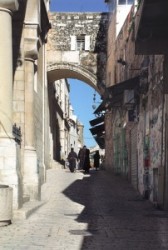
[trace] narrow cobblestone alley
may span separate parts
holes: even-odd
[[[168,213],[164,211],[160,211],[155,209],[150,202],[143,200],[121,176],[113,176],[106,171],[96,171],[92,170],[88,176],[80,172],[70,173],[68,169],[53,169],[48,171],[47,176],[47,183],[43,186],[42,193],[42,199],[46,201],[41,207],[26,220],[17,221],[9,226],[5,227],[0,227],[0,250],[38,250],[42,249],[49,250],[83,250],[87,249],[92,250],[147,250],[155,250],[168,249]]]

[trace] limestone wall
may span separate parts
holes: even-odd
[[[105,75],[106,61],[107,37],[108,17],[108,13],[50,13],[49,16],[52,28],[49,33],[48,38],[47,50],[48,56],[48,64],[57,63],[67,63],[79,65],[85,68],[96,75],[99,83],[104,82]],[[86,40],[85,41],[85,46],[87,45],[84,50],[80,50],[75,47],[74,41],[79,35],[84,35]]]
[[[165,128],[166,124],[165,117],[165,110],[163,84],[164,56],[154,56],[136,55],[135,52],[134,27],[134,12],[132,10],[127,17],[123,26],[116,40],[108,43],[108,53],[110,57],[107,66],[107,79],[108,85],[111,85],[119,83],[136,76],[140,75],[140,85],[146,78],[146,90],[142,89],[142,84],[140,89],[135,93],[136,97],[136,118],[134,122],[137,124],[137,153],[138,185],[138,189],[143,196],[146,190],[149,192],[150,199],[155,202],[160,197],[163,195],[161,188],[163,184],[163,180],[164,156],[165,144],[164,146],[165,136]],[[107,164],[112,157],[110,154],[109,149],[111,147],[111,152],[113,152],[112,146],[110,146],[113,142],[112,135],[110,144],[109,138],[106,138],[106,146],[108,149],[106,152]],[[120,117],[123,122],[125,121],[124,112],[125,107],[121,104],[120,111],[121,117]],[[116,30],[115,29],[113,23],[115,16],[111,20],[109,34]],[[110,133],[111,129],[110,120],[106,125],[106,133]],[[131,131],[131,123],[127,122],[125,127]],[[128,140],[130,138],[128,133],[127,137],[127,145],[131,144]],[[109,117],[114,127],[113,120],[115,117]],[[142,77],[144,70],[146,70],[146,77]],[[129,160],[128,164],[129,170],[131,167],[131,163]],[[126,63],[118,62],[119,58]],[[111,161],[111,169],[112,167],[112,159]],[[159,194],[159,189],[161,190]]]
[[[13,14],[12,24],[13,28],[13,107],[13,119],[12,123],[21,128],[21,145],[16,145],[16,154],[17,182],[17,192],[14,192],[14,197],[19,208],[27,198],[35,199],[40,197],[40,186],[45,180],[45,169],[50,167],[50,136],[48,102],[48,96],[46,70],[45,47],[45,42],[41,32],[39,34],[39,26],[43,32],[47,32],[47,28],[40,17],[41,13],[38,8],[42,1],[34,1],[30,2],[26,6],[26,1],[22,1],[19,6],[19,10]],[[30,154],[25,159],[25,155],[29,149]],[[44,5],[40,5],[42,9],[45,13]],[[34,8],[34,12],[28,11]],[[32,151],[33,153],[34,160],[32,160]],[[29,26],[28,20],[32,22]],[[47,16],[43,17],[44,20]]]

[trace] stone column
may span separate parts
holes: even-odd
[[[12,12],[18,9],[18,0],[0,0],[0,32],[1,36],[0,47],[0,184],[6,184],[13,187],[13,195],[14,193],[13,200],[14,200],[13,205],[14,209],[18,207],[19,193],[17,169],[16,150],[16,145],[12,135],[12,98],[13,76],[12,41]]]
[[[35,38],[29,38],[25,39],[25,139],[24,162],[24,173],[23,180],[24,192],[24,196],[30,198],[30,200],[38,199],[39,194],[38,193],[39,180],[38,179],[38,168],[37,155],[35,147],[35,133],[34,110],[34,67],[35,67],[34,63],[37,58],[38,54],[37,43],[37,39]],[[25,32],[30,35],[29,29]]]

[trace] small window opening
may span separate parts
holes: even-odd
[[[81,36],[77,36],[77,49],[78,51],[85,50],[85,35],[79,35]]]

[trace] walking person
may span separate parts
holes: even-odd
[[[90,163],[90,150],[84,145],[82,149],[81,148],[78,154],[78,158],[80,161],[80,169],[83,169],[84,171],[84,173],[89,173]]]
[[[100,156],[99,151],[98,149],[94,155],[94,166],[97,172],[98,168],[99,170],[100,160]]]
[[[75,151],[74,152],[74,148],[71,148],[71,150],[69,154],[68,155],[69,168],[71,172],[74,172],[76,169],[76,162],[78,157]]]
[[[84,147],[80,149],[78,154],[79,166],[80,169],[84,169],[85,154],[86,150],[86,146],[82,146]]]
[[[90,165],[90,151],[88,148],[87,149],[85,145],[85,157],[83,169],[84,169],[84,173],[89,173]]]

